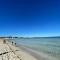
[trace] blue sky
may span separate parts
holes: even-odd
[[[8,35],[17,36],[26,36],[27,37],[36,36],[40,37],[38,36],[60,36],[60,1],[58,0],[0,0],[0,36],[10,36]]]

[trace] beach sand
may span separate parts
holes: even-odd
[[[5,43],[4,39],[0,39],[0,60],[58,60],[54,58],[47,55],[45,55],[40,52],[35,51],[29,48],[27,48],[21,45],[17,46],[18,45],[12,45],[12,43],[5,39],[6,41]],[[4,44],[3,42],[4,40]]]
[[[3,43],[3,39],[0,39],[0,60],[38,60],[31,55],[23,51],[19,48],[15,46],[10,44],[11,43],[7,41],[6,43]]]

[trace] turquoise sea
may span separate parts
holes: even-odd
[[[56,58],[59,60],[60,60],[60,38],[17,38],[19,39],[14,39],[14,41],[18,44],[25,45],[23,46],[28,47],[37,51],[42,52],[43,52],[43,53]]]

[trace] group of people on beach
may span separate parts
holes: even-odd
[[[14,45],[15,43],[15,45],[17,44],[12,41],[12,45]]]
[[[15,44],[12,40],[12,45],[16,45],[16,41]],[[6,42],[6,40],[3,40],[4,45]]]

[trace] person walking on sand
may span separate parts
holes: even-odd
[[[13,46],[13,42],[12,40],[12,44]]]
[[[4,45],[6,42],[6,40],[3,40]]]
[[[15,44],[16,46],[16,43]]]

